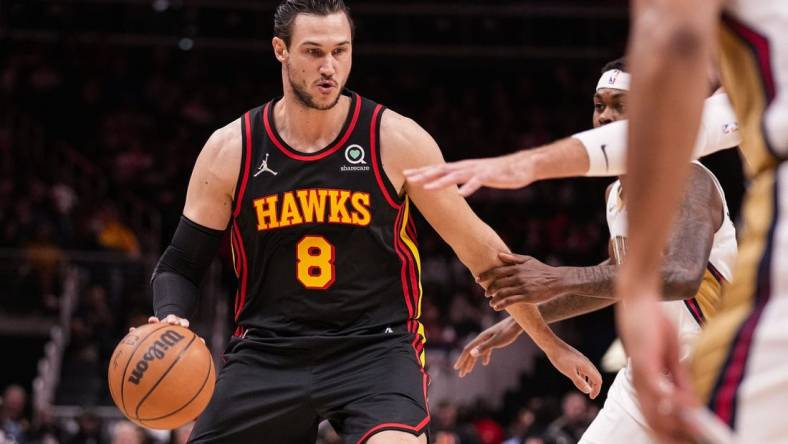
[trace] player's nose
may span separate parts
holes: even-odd
[[[325,58],[323,62],[320,66],[320,74],[324,76],[329,78],[333,76],[335,72],[334,61],[333,57],[330,56]]]
[[[606,110],[606,111],[602,113],[599,117],[599,121],[600,125],[605,125],[611,123],[616,120],[613,117],[612,113],[610,111]]]

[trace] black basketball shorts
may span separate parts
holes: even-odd
[[[346,443],[363,443],[373,435],[383,430],[400,430],[417,436],[427,432],[430,419],[426,394],[428,378],[413,348],[413,336],[404,332],[337,338],[318,338],[293,340],[259,339],[248,333],[246,338],[233,338],[225,354],[225,364],[219,374],[214,394],[204,413],[199,418],[190,437],[189,443],[250,443],[315,444],[318,424],[322,419],[328,419]]]

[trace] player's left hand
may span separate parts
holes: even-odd
[[[436,190],[455,185],[461,185],[459,191],[464,196],[469,196],[483,186],[505,189],[515,189],[524,187],[537,180],[530,162],[520,162],[515,164],[513,155],[507,155],[489,158],[465,160],[461,161],[406,170],[404,172],[407,182],[412,185],[421,186],[428,190]]]
[[[572,381],[578,390],[589,395],[590,399],[595,399],[601,391],[602,381],[601,375],[598,370],[588,358],[572,347],[567,344],[563,343],[565,345],[559,349],[546,353],[548,358],[555,368]]]
[[[523,331],[522,329],[512,317],[508,317],[485,330],[465,346],[460,355],[455,362],[454,369],[457,370],[461,378],[470,373],[473,369],[478,359],[481,358],[483,366],[487,366],[490,362],[493,350],[506,347],[515,341]]]
[[[504,253],[499,253],[499,259],[505,264],[480,274],[477,280],[485,289],[485,296],[490,298],[490,306],[497,311],[501,311],[514,304],[521,303],[529,303],[536,304],[544,302],[558,296],[562,293],[562,274],[559,268],[549,266],[529,256]]]
[[[679,443],[696,442],[691,437],[697,434],[689,420],[691,409],[697,405],[686,369],[679,360],[680,351],[676,327],[664,314],[659,305],[659,294],[658,285],[649,286],[641,280],[629,281],[623,272],[617,284],[618,294],[632,296],[622,298],[618,305],[616,314],[619,334],[630,357],[633,383],[637,392],[642,413],[660,443]]]

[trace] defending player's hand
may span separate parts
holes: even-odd
[[[680,349],[675,325],[666,317],[659,306],[658,298],[658,290],[638,283],[628,286],[619,280],[618,285],[619,294],[634,292],[652,292],[652,295],[639,294],[634,297],[623,298],[617,308],[617,322],[620,336],[630,357],[633,380],[643,415],[660,442],[669,443],[695,442],[691,437],[697,433],[689,420],[691,408],[697,405],[686,370],[679,360]]]
[[[460,193],[464,196],[468,196],[484,186],[495,188],[510,189],[515,189],[524,187],[536,180],[529,163],[515,163],[511,155],[480,159],[474,159],[429,166],[420,168],[405,170],[404,174],[409,184],[422,187],[429,190],[436,190],[460,184]]]
[[[508,317],[503,320],[490,327],[482,332],[475,338],[466,345],[454,365],[454,369],[458,371],[460,377],[463,377],[471,372],[475,366],[478,359],[482,357],[482,365],[487,366],[490,362],[492,351],[497,348],[503,348],[514,342],[523,331],[513,318]]]
[[[490,306],[497,311],[501,311],[514,304],[521,303],[529,303],[536,304],[544,302],[558,296],[562,293],[562,274],[559,268],[549,266],[529,256],[504,253],[499,253],[499,259],[505,264],[480,274],[477,280],[485,289],[485,296],[490,298]]]
[[[586,394],[588,394],[591,399],[595,399],[601,391],[602,381],[602,377],[598,370],[590,360],[581,353],[569,345],[564,343],[564,347],[546,354],[553,366],[573,382],[577,389]]]

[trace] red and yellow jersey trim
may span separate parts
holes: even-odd
[[[427,340],[423,325],[418,321],[421,315],[421,306],[423,291],[421,283],[421,268],[420,257],[415,236],[415,227],[410,209],[410,199],[406,196],[398,212],[395,222],[394,230],[395,250],[402,261],[401,275],[404,299],[408,312],[407,328],[410,333],[414,334],[413,346],[417,357],[422,366],[426,364],[424,346]]]

